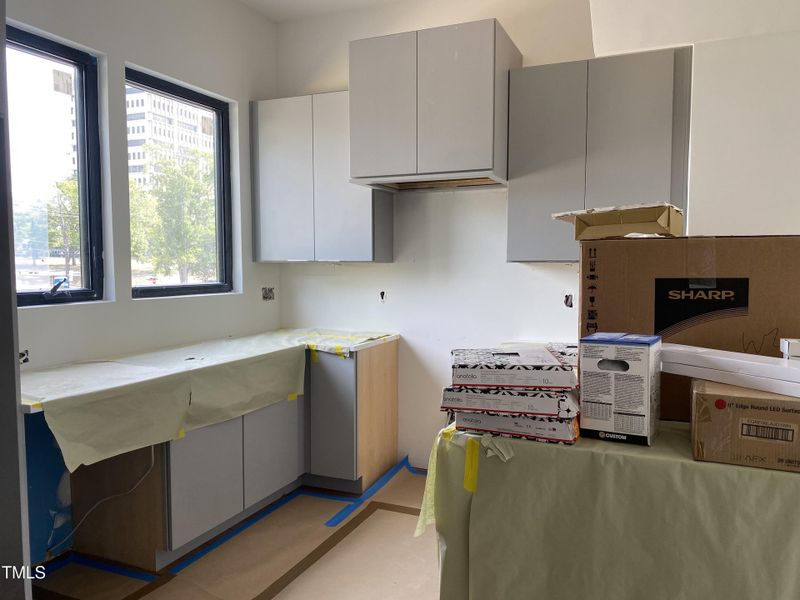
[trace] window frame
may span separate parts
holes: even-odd
[[[17,291],[17,306],[59,305],[69,303],[102,300],[104,296],[103,234],[101,160],[99,124],[99,98],[97,57],[72,47],[12,26],[6,25],[6,45],[31,54],[66,62],[74,66],[76,71],[76,97],[75,101],[76,143],[79,152],[77,173],[79,189],[85,192],[80,194],[81,266],[83,287],[79,289],[60,289],[53,293],[49,290],[43,291]]]
[[[232,202],[231,197],[230,126],[230,106],[227,102],[127,66],[125,72],[125,83],[149,91],[168,96],[184,103],[189,103],[214,112],[218,126],[214,141],[215,155],[215,175],[217,208],[217,247],[219,275],[219,282],[180,285],[158,286],[131,286],[132,298],[149,298],[200,295],[232,292],[233,286]]]

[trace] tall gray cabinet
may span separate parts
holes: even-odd
[[[255,102],[252,107],[253,133],[255,260],[261,262],[315,261],[360,261],[391,262],[393,257],[393,197],[389,192],[365,188],[349,182],[350,156],[348,92],[330,93]]]
[[[670,202],[682,208],[686,208],[686,176],[688,160],[688,106],[690,90],[690,49],[676,49],[519,69],[511,71],[510,90],[508,224],[508,261],[577,261],[578,245],[569,226],[551,219],[551,213],[607,206],[659,202]]]

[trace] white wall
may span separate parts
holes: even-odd
[[[277,328],[279,311],[276,301],[268,304],[261,301],[260,286],[278,283],[278,268],[252,264],[248,101],[275,95],[276,70],[276,27],[255,11],[235,0],[136,0],[7,0],[8,18],[83,47],[101,56],[101,107],[106,129],[104,186],[106,287],[112,301],[19,309],[20,347],[31,349],[31,367],[138,351],[208,338]],[[124,68],[128,64],[152,71],[233,102],[231,129],[232,175],[236,280],[243,293],[201,297],[132,300],[130,296],[130,271],[127,178],[127,155]]]
[[[684,45],[693,43],[800,29],[800,3],[795,0],[635,0],[590,0],[595,54],[602,56]]]
[[[280,96],[287,96],[347,89],[348,77],[348,44],[351,40],[488,18],[497,18],[520,49],[526,65],[559,62],[582,59],[592,56],[591,26],[588,0],[404,0],[395,3],[319,17],[281,23],[278,29],[279,51],[278,90]]]
[[[800,234],[800,201],[798,197],[798,170],[800,159],[800,33],[782,33],[699,44],[694,49],[690,183],[689,234],[695,235]]]
[[[395,263],[383,265],[286,265],[281,270],[281,321],[284,326],[317,326],[395,331],[403,335],[400,350],[400,402],[399,449],[417,466],[426,466],[431,444],[444,419],[438,409],[443,386],[449,382],[450,349],[457,347],[481,347],[515,339],[574,340],[577,334],[577,308],[569,309],[562,304],[565,294],[577,294],[577,266],[506,264],[506,194],[504,190],[465,190],[405,194],[395,197]],[[591,29],[587,0],[411,0],[327,17],[282,23],[278,31],[278,91],[281,97],[348,88],[347,42],[357,39],[496,16],[523,53],[526,65],[588,58],[592,55]],[[379,303],[379,291],[386,291],[386,303]]]

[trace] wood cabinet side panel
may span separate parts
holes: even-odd
[[[133,493],[106,501],[94,511],[74,534],[74,549],[83,553],[115,561],[148,570],[155,570],[156,551],[165,547],[165,534],[164,445],[159,445],[154,448],[155,463],[153,469]],[[73,524],[78,523],[90,508],[103,498],[128,491],[147,471],[151,463],[151,451],[149,447],[120,455],[89,466],[82,466],[71,475],[71,483]]]
[[[368,487],[396,463],[398,451],[398,340],[357,352],[358,446],[358,469],[364,488]]]

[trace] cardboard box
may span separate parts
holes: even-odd
[[[680,236],[684,231],[684,222],[682,212],[679,208],[667,203],[597,208],[554,214],[552,218],[575,224],[575,240],[592,240],[627,236],[637,234],[645,235]]]
[[[580,340],[581,435],[614,441],[650,445],[654,435],[659,405],[659,390],[661,358],[661,338],[657,336],[647,336],[616,333],[596,333]]]
[[[659,334],[667,342],[780,357],[779,341],[781,337],[800,337],[800,311],[796,308],[800,293],[800,236],[776,236],[771,237],[741,237],[601,240],[581,243],[581,293],[580,336],[600,331],[627,331],[645,334]],[[675,375],[663,375],[662,380],[661,418],[689,421],[691,401],[690,379]]]
[[[551,442],[557,442],[570,444],[575,442],[579,436],[578,418],[563,419],[552,417],[539,417],[528,415],[503,414],[488,412],[456,412],[456,429],[464,431],[470,431]]]
[[[776,394],[716,383],[696,380],[692,387],[692,441],[694,458],[698,460],[800,472],[800,399]]]
[[[519,345],[490,349],[452,349],[452,382],[454,386],[482,387],[571,389],[577,386],[576,362],[577,356],[577,346],[562,344]]]
[[[680,375],[789,396],[800,397],[800,361],[742,353],[673,344],[664,344],[662,350],[662,372]]]
[[[782,338],[780,341],[780,349],[784,358],[789,358],[793,359],[800,358],[800,339],[794,338]]]
[[[564,418],[573,418],[579,414],[579,408],[577,398],[574,392],[557,390],[532,390],[501,388],[482,388],[448,387],[443,390],[441,409],[446,410],[471,411],[487,411],[501,413],[523,414]]]

